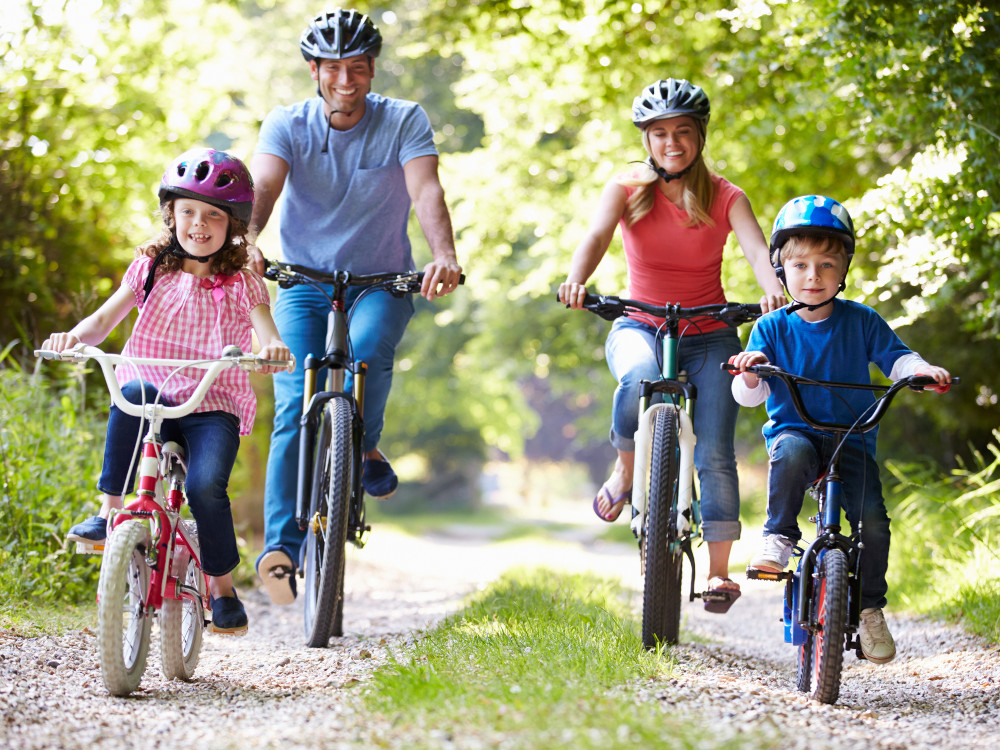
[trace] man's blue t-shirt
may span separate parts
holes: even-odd
[[[793,374],[820,380],[853,383],[871,383],[869,364],[873,363],[887,376],[898,358],[911,352],[874,309],[852,301],[834,299],[830,317],[810,324],[796,314],[780,309],[758,319],[748,340],[747,351],[761,351],[771,363]],[[871,406],[876,396],[870,391],[851,389],[830,389],[813,386],[799,386],[809,414],[822,422],[853,423]],[[777,378],[769,378],[771,393],[765,404],[769,420],[762,430],[768,445],[784,429],[811,431],[795,410],[787,386]],[[877,430],[865,435],[865,448],[874,456]]]
[[[320,97],[271,110],[261,126],[256,152],[280,157],[289,165],[280,217],[280,235],[284,260],[320,270],[346,270],[356,274],[412,270],[413,262],[407,228],[411,203],[405,184],[403,166],[413,158],[437,154],[430,123],[423,109],[416,103],[368,93],[363,118],[347,132],[329,128]]]

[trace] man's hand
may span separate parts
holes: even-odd
[[[247,246],[248,258],[248,267],[259,275],[263,276],[265,269],[265,259],[262,253],[254,242],[248,242]]]
[[[454,291],[460,283],[462,268],[455,259],[451,258],[436,259],[427,264],[423,269],[424,273],[420,294],[425,298],[430,301]]]

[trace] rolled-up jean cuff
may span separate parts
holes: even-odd
[[[741,533],[741,525],[740,521],[705,521],[702,525],[702,537],[705,542],[722,542],[739,540]]]
[[[620,451],[630,453],[635,452],[635,440],[632,438],[626,438],[618,434],[612,429],[609,434],[609,439],[612,446]]]

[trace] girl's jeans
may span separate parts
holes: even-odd
[[[678,353],[678,368],[688,371],[688,378],[697,388],[697,402],[694,412],[694,429],[697,437],[694,458],[699,480],[702,515],[702,536],[708,542],[739,540],[741,529],[739,518],[739,491],[734,444],[734,437],[738,406],[731,394],[731,376],[719,366],[742,349],[735,329],[724,328],[701,335],[687,335],[681,338]],[[639,383],[643,380],[657,381],[662,377],[658,362],[663,347],[653,327],[636,320],[621,317],[614,322],[606,343],[606,360],[618,383],[613,402],[610,441],[615,448],[624,452],[635,452],[634,435],[638,427]]]
[[[283,545],[297,562],[304,534],[295,521],[300,420],[304,387],[304,365],[307,355],[321,356],[325,353],[329,302],[317,289],[304,285],[279,290],[274,310],[274,319],[282,338],[297,360],[298,366],[294,373],[278,373],[273,377],[275,412],[266,476],[264,506],[265,528],[265,549]],[[355,306],[361,287],[352,287],[347,294],[347,309],[350,314],[350,334],[354,359],[367,364],[364,412],[365,433],[364,452],[377,448],[384,421],[384,413],[391,386],[395,352],[414,310],[412,300],[407,296],[397,298],[386,292],[375,292],[367,295]],[[351,380],[348,376],[344,387],[350,392]]]
[[[229,479],[239,447],[239,419],[231,413],[219,410],[194,413],[181,418],[164,420],[159,434],[163,441],[176,441],[184,447],[187,468],[186,489],[189,506],[197,524],[204,573],[213,576],[221,576],[232,571],[240,562],[230,503],[227,491]],[[110,411],[103,468],[97,489],[113,497],[132,493],[141,445],[130,474],[129,469],[136,447],[137,437],[141,440],[148,428],[148,421],[124,413],[112,404]],[[145,388],[147,404],[155,399],[158,391],[151,383],[134,380],[122,386],[123,396],[131,403],[142,403],[142,389]]]
[[[886,575],[890,542],[890,522],[883,499],[878,466],[873,457],[860,445],[850,441],[841,448],[840,466],[844,512],[855,531],[859,517],[863,522],[861,540],[864,546],[860,561],[861,583],[861,609],[886,606]],[[838,441],[835,437],[814,432],[787,430],[778,434],[771,442],[769,449],[768,503],[764,534],[780,534],[797,543],[801,537],[797,521],[807,489],[826,469]]]

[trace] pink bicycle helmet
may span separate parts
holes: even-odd
[[[161,207],[172,198],[185,197],[203,201],[221,208],[249,226],[255,196],[253,182],[249,171],[243,162],[229,153],[208,148],[197,148],[187,151],[175,159],[167,168],[162,177],[158,193]]]

